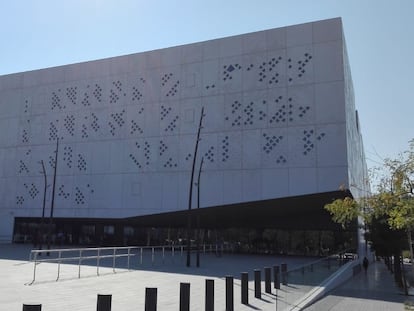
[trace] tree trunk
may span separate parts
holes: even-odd
[[[403,288],[402,276],[401,265],[401,258],[400,254],[394,254],[393,267],[394,265],[394,279],[400,288]]]

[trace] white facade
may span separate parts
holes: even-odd
[[[41,217],[44,184],[39,161],[45,161],[49,185],[52,181],[56,137],[60,137],[55,203],[55,217],[75,217],[120,218],[187,209],[190,173],[201,106],[205,111],[197,164],[204,155],[201,206],[206,207],[333,191],[351,184],[361,184],[362,177],[349,169],[364,167],[361,137],[356,126],[352,90],[340,18],[181,46],[89,62],[9,75],[0,77],[0,236],[12,236],[14,217]],[[47,190],[47,209],[51,202],[50,186]]]

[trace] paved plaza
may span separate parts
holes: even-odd
[[[192,256],[192,268],[185,267],[185,256],[177,252],[173,258],[167,254],[164,263],[158,256],[152,265],[149,256],[145,257],[142,265],[138,264],[132,265],[131,272],[123,268],[117,268],[115,274],[110,267],[100,268],[100,276],[96,276],[96,267],[92,265],[81,267],[81,279],[78,278],[78,265],[62,264],[60,274],[60,279],[56,283],[57,269],[57,263],[42,263],[37,266],[36,275],[36,283],[29,285],[33,278],[33,263],[28,262],[30,247],[26,245],[0,245],[0,267],[2,274],[0,285],[0,310],[14,311],[21,310],[23,303],[30,304],[42,304],[42,311],[57,310],[96,310],[96,304],[97,294],[112,294],[112,310],[126,311],[131,310],[143,310],[145,299],[145,287],[158,287],[158,310],[179,310],[179,294],[180,282],[187,282],[191,284],[190,290],[191,294],[190,303],[191,310],[204,310],[205,279],[211,279],[215,280],[215,310],[225,310],[225,275],[234,275],[234,302],[235,310],[276,310],[276,293],[272,285],[272,294],[264,294],[264,282],[262,282],[262,295],[261,299],[254,298],[254,286],[253,273],[254,269],[261,269],[285,262],[290,267],[300,266],[315,259],[302,257],[285,257],[245,255],[231,255],[225,254],[221,257],[211,254],[202,254],[201,259],[201,268],[194,267],[196,256]],[[290,284],[278,290],[278,310],[282,310],[295,301],[312,287],[304,284],[298,285]],[[249,305],[241,305],[240,272],[249,272]]]
[[[146,287],[156,287],[158,291],[158,310],[179,310],[179,291],[181,282],[190,283],[190,310],[204,310],[205,298],[205,279],[214,279],[215,310],[225,310],[225,275],[234,275],[234,310],[285,310],[290,307],[305,293],[317,284],[314,278],[318,277],[319,272],[305,273],[303,279],[292,277],[287,286],[283,286],[276,292],[272,285],[272,294],[264,293],[264,284],[262,280],[262,295],[260,299],[254,297],[254,286],[253,273],[254,269],[261,269],[263,281],[263,268],[287,262],[289,269],[308,263],[315,258],[297,257],[286,257],[224,254],[221,258],[213,254],[202,254],[200,268],[194,267],[195,256],[192,257],[192,268],[185,267],[185,257],[178,252],[173,257],[167,253],[163,262],[159,253],[152,264],[150,256],[145,256],[142,265],[136,257],[129,272],[121,261],[114,274],[110,262],[102,263],[108,267],[100,268],[100,276],[95,275],[97,270],[92,262],[81,267],[81,278],[78,278],[78,264],[61,264],[60,279],[56,282],[57,270],[57,263],[42,263],[37,266],[35,283],[29,285],[33,278],[33,263],[28,261],[30,250],[30,245],[20,245],[0,244],[0,270],[2,276],[0,282],[0,310],[14,311],[21,310],[23,304],[42,304],[42,311],[59,310],[96,310],[97,294],[112,294],[112,310],[118,311],[140,310],[144,309]],[[403,302],[405,298],[394,285],[392,278],[382,262],[370,265],[368,274],[361,273],[324,298],[306,310],[403,310]],[[249,272],[249,305],[241,305],[240,272]]]

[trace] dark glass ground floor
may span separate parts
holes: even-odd
[[[356,249],[357,241],[356,225],[346,231],[332,221],[330,215],[324,210],[323,206],[335,199],[350,194],[342,191],[302,196],[198,209],[190,211],[181,211],[119,219],[93,218],[60,218],[48,219],[21,217],[15,219],[13,238],[14,243],[32,243],[38,246],[40,242],[46,243],[49,238],[53,245],[117,246],[136,245],[153,245],[186,244],[189,219],[191,222],[190,239],[195,242],[197,229],[200,228],[200,240],[205,244],[230,243],[240,252],[315,255],[322,255],[346,249]]]
[[[50,226],[48,219],[42,226],[41,218],[15,218],[13,242],[18,243],[32,243],[36,248],[42,243],[45,247],[49,236],[52,247],[73,245],[80,246],[121,246],[138,245],[142,246],[151,245],[186,245],[187,228],[160,228],[135,226],[115,219],[74,219],[56,218]],[[294,230],[267,228],[268,229],[242,228],[210,229],[200,228],[200,242],[207,244],[228,243],[233,245],[236,251],[246,253],[293,254],[299,255],[318,256],[325,255],[342,250],[356,248],[355,233],[348,231],[311,230]],[[190,238],[194,245],[196,239],[197,228],[192,228]]]

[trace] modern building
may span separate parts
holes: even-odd
[[[220,39],[83,63],[0,76],[0,236],[7,240],[23,241],[33,237],[33,230],[38,230],[43,210],[47,224],[53,204],[53,233],[67,235],[74,244],[113,236],[116,243],[133,238],[140,228],[186,228],[188,219],[190,179],[202,107],[204,111],[194,177],[196,183],[202,157],[203,163],[199,187],[193,187],[191,216],[198,217],[202,228],[241,228],[309,230],[338,230],[323,206],[334,199],[349,195],[357,197],[367,188],[365,161],[341,19],[333,19],[268,30]],[[45,183],[41,160],[44,164],[47,179],[46,196]],[[52,182],[56,165],[56,180]]]

